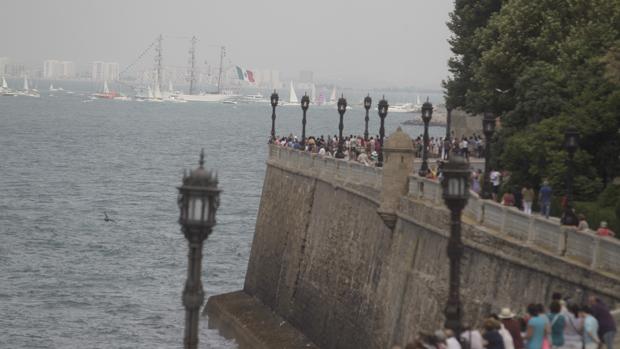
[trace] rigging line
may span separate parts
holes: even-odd
[[[132,68],[141,60],[143,56],[147,53],[154,47],[158,40],[159,39],[156,39],[140,54],[136,60],[135,60],[130,64],[122,71],[119,74],[119,76],[122,75]]]

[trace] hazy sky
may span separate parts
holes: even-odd
[[[164,65],[186,66],[189,37],[196,35],[199,40],[197,51],[201,62],[217,63],[217,48],[213,45],[225,45],[230,62],[249,68],[278,69],[283,77],[297,77],[300,69],[313,70],[317,79],[338,82],[344,85],[364,83],[370,85],[439,88],[440,82],[447,74],[446,62],[450,55],[447,39],[450,33],[445,25],[454,0],[319,0],[305,1],[283,0],[165,0],[105,0],[101,1],[83,0],[2,0],[2,29],[0,33],[0,55],[38,65],[44,59],[74,60],[81,67],[94,60],[115,61],[121,63],[121,70],[135,59],[161,32],[164,36]],[[153,55],[149,52],[141,63],[152,64]]]

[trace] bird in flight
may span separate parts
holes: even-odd
[[[105,215],[104,221],[107,222],[114,222],[116,221],[108,217],[107,212],[104,211],[104,217]]]
[[[510,90],[511,89],[502,90],[498,88],[496,88],[496,91],[500,93],[505,94],[509,92]]]

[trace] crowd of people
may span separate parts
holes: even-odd
[[[536,199],[542,216],[549,218],[553,191],[548,181],[544,181],[537,194],[533,186],[528,183],[504,190],[500,198],[502,183],[509,183],[510,173],[506,171],[501,172],[496,169],[490,169],[489,178],[492,189],[492,199],[506,206],[513,206],[528,214],[532,214],[532,208]],[[476,134],[469,137],[454,138],[429,137],[429,157],[435,161],[429,161],[429,170],[426,178],[441,180],[443,163],[451,152],[458,154],[468,159],[472,157],[484,157],[484,139]],[[379,135],[372,136],[367,140],[361,135],[343,136],[343,148],[344,160],[357,162],[366,166],[377,166],[382,146]],[[302,151],[306,151],[327,157],[335,157],[338,149],[339,140],[337,135],[331,136],[309,136],[304,141],[291,134],[285,137],[276,137],[268,142]],[[562,224],[576,225],[579,231],[592,232],[583,214],[577,215],[573,209],[563,210],[564,214],[569,213],[571,217],[562,217]],[[484,178],[483,172],[479,169],[472,171],[471,180],[471,190],[480,194],[483,188]],[[423,148],[423,135],[412,140],[415,157],[421,157]],[[600,236],[615,236],[614,232],[607,227],[607,222],[602,221],[599,228],[594,232]],[[562,205],[567,205],[564,198]]]
[[[459,337],[451,330],[447,329],[435,331],[435,333],[420,333],[415,341],[406,345],[404,349],[603,349],[612,349],[617,330],[617,325],[607,305],[599,298],[591,296],[586,304],[580,305],[564,301],[559,293],[555,293],[547,310],[542,304],[531,304],[527,306],[526,313],[521,316],[514,314],[510,308],[503,308],[498,314],[491,314],[477,326],[465,325]],[[398,345],[391,349],[402,349]]]
[[[549,218],[551,209],[551,203],[553,196],[553,190],[548,180],[544,180],[537,194],[532,185],[526,183],[522,186],[515,186],[504,191],[500,198],[499,194],[503,183],[509,181],[510,173],[506,171],[502,172],[492,168],[489,175],[489,181],[492,187],[491,194],[493,200],[499,202],[503,205],[508,206],[515,207],[527,214],[531,215],[534,202],[536,199],[540,210],[540,215]],[[578,231],[587,232],[593,232],[600,236],[607,236],[614,237],[615,233],[608,226],[607,221],[601,221],[599,228],[595,230],[591,230],[584,214],[582,213],[577,214],[567,201],[566,195],[561,200],[562,211],[563,213],[561,219],[562,224],[576,226]],[[482,170],[472,171],[471,182],[471,189],[480,195],[484,180]]]
[[[484,144],[481,137],[475,135],[459,139],[453,138],[429,137],[428,158],[447,161],[450,151],[455,152],[467,158],[484,156]],[[343,136],[343,147],[344,159],[350,161],[356,161],[368,166],[376,165],[379,153],[381,149],[381,143],[379,135],[369,137],[367,141],[362,135]],[[304,141],[290,133],[287,137],[278,136],[268,142],[299,150],[306,151],[329,157],[334,157],[338,148],[338,136],[323,135],[306,137]],[[418,158],[422,158],[424,144],[422,135],[412,140],[414,156]],[[433,178],[437,178],[437,165],[428,175]]]

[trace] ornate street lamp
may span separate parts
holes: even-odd
[[[275,111],[276,107],[278,104],[279,97],[275,90],[274,91],[271,95],[272,116],[271,138],[271,142],[275,142],[275,123],[276,115]]]
[[[446,105],[447,114],[446,125],[446,130],[445,139],[448,140],[451,138],[451,114],[453,109],[452,108],[447,102]]]
[[[309,107],[309,102],[310,102],[309,98],[306,93],[301,99],[301,107],[303,111],[302,124],[302,128],[301,145],[303,151],[305,148],[305,138],[306,118],[306,113]]]
[[[495,131],[496,123],[496,118],[494,114],[490,112],[485,112],[483,119],[483,132],[485,136],[485,147],[484,151],[485,155],[484,174],[482,193],[482,198],[487,199],[492,199],[492,186],[490,180],[490,165],[491,143],[492,137]]]
[[[461,156],[453,154],[448,162],[444,165],[442,185],[443,189],[443,197],[444,201],[450,210],[450,235],[447,248],[447,252],[450,263],[449,270],[449,293],[447,303],[444,311],[445,319],[445,327],[453,330],[457,339],[462,331],[462,308],[460,298],[460,266],[464,248],[461,237],[461,218],[462,212],[467,203],[469,195],[470,172],[469,165],[465,159]]]
[[[388,112],[389,105],[387,101],[383,95],[381,100],[379,101],[378,106],[378,112],[380,119],[380,128],[379,133],[380,139],[379,138],[380,149],[380,153],[379,151],[376,167],[383,167],[383,149],[385,133],[384,122]]]
[[[369,116],[369,110],[371,107],[372,100],[370,96],[368,94],[368,96],[364,98],[364,107],[366,111],[365,120],[364,140],[368,142],[369,136],[368,128]]]
[[[186,309],[184,345],[185,349],[194,349],[198,347],[198,326],[200,309],[204,301],[204,293],[201,280],[202,257],[203,243],[211,233],[216,221],[215,217],[219,204],[219,193],[217,176],[213,176],[211,172],[207,172],[204,167],[204,148],[200,155],[200,166],[187,176],[184,175],[182,186],[178,187],[179,192],[178,203],[180,210],[179,224],[189,244],[187,279],[183,293],[183,303]]]
[[[429,140],[428,129],[429,123],[432,117],[433,107],[427,98],[426,102],[422,105],[421,112],[421,116],[424,123],[423,149],[422,158],[422,164],[420,169],[418,173],[422,177],[426,177],[429,171],[428,164],[428,158]]]
[[[345,98],[344,98],[342,94],[337,103],[338,111],[340,116],[339,127],[339,137],[337,153],[336,152],[335,158],[337,158],[341,159],[345,157],[343,151],[344,142],[343,137],[343,116],[346,111],[347,102]]]
[[[575,127],[569,126],[565,131],[565,138],[564,147],[568,154],[568,158],[566,162],[567,166],[566,179],[566,200],[564,208],[564,213],[562,216],[562,224],[567,225],[577,225],[578,221],[571,207],[573,190],[574,155],[578,147],[579,141],[579,133]]]

